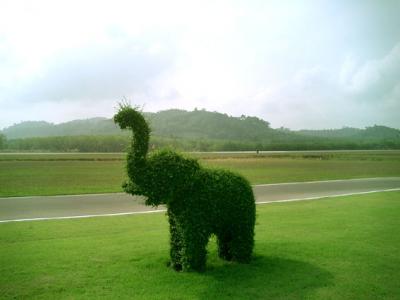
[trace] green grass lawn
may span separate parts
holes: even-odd
[[[400,192],[387,192],[310,201],[257,205],[256,242],[254,260],[248,265],[224,262],[217,257],[215,239],[210,242],[206,273],[178,273],[166,267],[169,249],[167,219],[163,213],[154,214],[67,220],[8,223],[0,224],[0,298],[81,299],[96,298],[118,299],[330,299],[398,299],[400,292],[400,234]]]
[[[77,154],[0,154],[0,197],[11,196],[44,195],[95,193],[122,192],[121,185],[125,177],[125,155],[121,153],[113,154],[89,154],[79,153]],[[391,151],[389,152],[378,152],[302,153],[264,155],[238,154],[192,154],[200,157],[200,161],[207,167],[220,167],[232,170],[242,174],[253,184],[340,179],[375,177],[400,176],[400,151]]]
[[[229,159],[216,159],[204,160],[204,165],[211,167],[220,167],[232,170],[240,173],[250,180],[252,184],[291,182],[344,179],[392,176],[400,176],[400,160],[396,161],[386,160],[382,161],[368,160],[349,160],[331,159],[327,160],[281,157],[283,158],[251,158]]]
[[[82,161],[78,160],[64,161],[0,161],[0,196],[16,196],[39,195],[73,194],[94,193],[118,192],[122,191],[121,185],[125,177],[123,161]]]

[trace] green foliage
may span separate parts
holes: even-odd
[[[0,150],[4,148],[5,148],[6,144],[6,138],[4,134],[0,133]]]
[[[167,145],[172,146],[176,149],[187,151],[225,151],[248,150],[298,150],[351,149],[400,149],[400,131],[396,129],[380,126],[367,127],[366,129],[346,128],[332,130],[309,130],[291,131],[284,128],[276,129],[270,128],[269,123],[259,118],[246,116],[234,117],[219,113],[202,110],[189,111],[179,110],[168,110],[155,113],[144,113],[145,118],[153,133],[150,143],[159,149]],[[103,118],[94,118],[85,120],[77,120],[57,125],[45,122],[24,122],[4,129],[3,133],[9,138],[8,148],[18,150],[28,150],[32,148],[39,150],[55,151],[54,148],[60,148],[60,144],[66,146],[61,151],[72,151],[78,149],[78,151],[103,151],[125,151],[121,144],[112,145],[113,140],[124,140],[125,146],[129,144],[128,136],[115,125],[112,120]],[[89,147],[85,140],[86,136],[92,136]],[[36,149],[40,145],[47,148]],[[22,138],[31,138],[28,140],[19,140]],[[36,139],[40,136],[44,139]],[[95,148],[97,142],[99,148]]]
[[[160,204],[167,204],[170,227],[170,247],[171,266],[176,270],[204,270],[206,262],[206,247],[211,235],[215,234],[218,240],[218,253],[221,258],[245,263],[250,261],[254,244],[255,202],[251,186],[242,176],[223,170],[213,170],[202,168],[194,158],[187,158],[171,150],[156,151],[147,157],[149,138],[149,128],[142,114],[129,106],[123,105],[114,117],[115,122],[123,129],[128,128],[132,129],[133,133],[132,145],[127,155],[127,170],[130,181],[124,185],[126,192],[136,195],[142,195],[147,197],[146,204],[156,206]]]
[[[4,134],[6,134],[8,138],[13,139],[37,137],[62,136],[86,135],[119,135],[121,132],[111,120],[104,118],[90,118],[92,119],[79,120],[75,120],[68,122],[58,124],[54,124],[43,121],[27,121],[19,123],[4,129]]]
[[[249,141],[267,139],[274,135],[275,131],[269,127],[269,123],[261,119],[254,117],[243,116],[239,117],[233,117],[217,112],[210,112],[203,110],[196,110],[191,112],[180,110],[172,109],[153,114],[148,115],[148,119],[156,135],[166,137],[177,137],[187,139],[201,139],[224,140]]]
[[[114,122],[118,124],[121,129],[131,129],[133,133],[132,143],[127,156],[127,173],[132,183],[128,186],[131,192],[134,190],[136,194],[140,194],[139,189],[136,188],[132,189],[133,185],[139,187],[145,171],[146,171],[145,160],[148,150],[150,130],[144,118],[140,112],[130,107],[129,105],[121,104],[118,112],[114,117]]]
[[[305,140],[298,139],[294,141],[286,140],[269,140],[265,142],[254,142],[222,140],[196,139],[197,140],[151,136],[150,141],[151,148],[158,149],[168,147],[182,151],[224,151],[287,150],[346,150],[351,149],[355,150],[380,149],[400,149],[400,140],[390,139],[376,140],[348,139],[324,139],[311,137]],[[3,148],[13,151],[40,151],[63,152],[125,152],[130,143],[130,137],[123,135],[110,135],[106,136],[66,136],[40,137],[8,140]]]

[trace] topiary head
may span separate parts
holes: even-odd
[[[119,125],[121,129],[131,128],[135,127],[135,124],[138,120],[143,118],[142,114],[135,108],[132,108],[130,105],[126,104],[120,104],[119,110],[118,110],[117,114],[114,115],[113,119],[115,123]]]

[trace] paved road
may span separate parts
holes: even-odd
[[[13,220],[43,218],[54,218],[76,216],[100,215],[109,214],[121,214],[135,212],[141,212],[157,210],[148,207],[143,204],[143,199],[139,197],[133,197],[129,195],[121,193],[113,194],[102,194],[58,196],[17,197],[7,198],[0,198],[0,222],[7,220]],[[371,192],[396,189],[400,189],[400,177],[394,177],[392,178],[377,178],[327,181],[296,183],[273,184],[253,186],[257,203],[315,198]],[[158,210],[165,210],[162,206]]]

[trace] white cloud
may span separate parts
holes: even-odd
[[[320,66],[316,66],[298,71],[288,81],[272,87],[262,89],[255,96],[255,102],[261,102],[265,104],[263,112],[274,127],[282,125],[292,128],[303,128],[307,127],[324,128],[347,126],[363,127],[367,125],[380,124],[399,127],[400,95],[400,42],[381,58],[368,61],[361,65],[353,58],[348,56],[343,63],[338,74]],[[372,120],[373,124],[368,124],[369,120]]]
[[[387,31],[376,24],[364,37],[371,16],[380,8],[374,5],[366,15],[358,15],[357,5],[339,1],[329,5],[307,4],[302,1],[242,1],[208,0],[199,2],[175,0],[58,1],[47,0],[29,1],[0,1],[0,128],[18,120],[45,119],[63,121],[84,116],[109,115],[110,108],[124,96],[152,111],[176,107],[185,109],[204,108],[237,115],[246,114],[266,118],[274,127],[285,126],[293,128],[318,127],[364,126],[379,123],[400,127],[400,122],[392,116],[399,105],[400,43],[389,52],[388,47],[399,40],[400,26],[397,16],[389,18],[394,25],[390,32],[399,31],[399,35],[386,34],[381,47],[376,51],[376,41]]]
[[[370,97],[379,96],[380,93],[385,92],[390,92],[400,81],[400,42],[394,46],[389,53],[383,57],[378,59],[368,61],[358,68],[352,67],[352,74],[347,76],[347,79],[344,83],[349,90],[357,94],[370,95]],[[344,70],[348,68],[348,64],[344,64]]]
[[[335,77],[327,70],[319,66],[315,66],[308,69],[301,69],[285,82],[272,87],[260,90],[255,96],[256,102],[264,103],[262,110],[266,117],[274,128],[282,126],[297,129],[305,127],[324,128],[335,127],[336,122],[340,121],[341,118],[337,111],[336,107],[340,106],[344,99],[343,98],[341,92],[337,87],[337,83]]]
[[[151,81],[173,66],[174,60],[173,48],[161,53],[150,53],[144,44],[137,45],[133,42],[126,41],[122,46],[117,43],[106,45],[92,45],[85,49],[80,48],[79,52],[72,50],[60,53],[47,63],[40,73],[30,77],[29,80],[23,81],[24,85],[21,89],[10,91],[10,95],[17,101],[29,101],[30,103],[40,101],[53,101],[68,100],[73,102],[90,99],[96,100],[115,99],[136,94],[147,93],[150,87]]]

